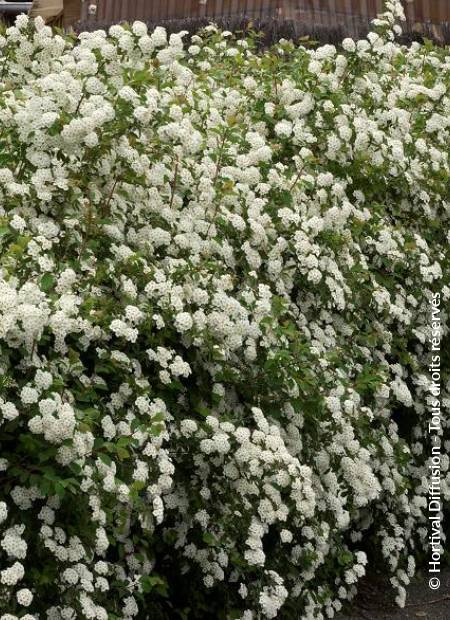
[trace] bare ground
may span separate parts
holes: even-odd
[[[360,592],[348,612],[335,617],[338,620],[450,620],[450,568],[445,568],[439,576],[441,584],[440,588],[434,591],[429,587],[427,574],[417,577],[408,588],[408,595],[405,608],[401,609],[394,602],[395,594],[383,575],[374,575],[367,578],[361,584]]]

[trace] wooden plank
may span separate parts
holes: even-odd
[[[106,6],[106,0],[99,0],[97,3],[97,13],[95,17],[98,21],[103,22],[101,21],[106,21],[108,17],[107,15]],[[85,2],[84,5],[86,5],[86,12],[88,9],[88,2]]]
[[[336,0],[328,0],[326,9],[328,16],[327,20],[328,24],[326,25],[331,26],[335,26],[337,21],[337,14],[336,16],[337,11]]]
[[[192,5],[193,0],[184,0],[184,14],[189,16],[191,18],[195,15],[193,6]],[[198,8],[198,3],[196,3],[196,8]]]
[[[359,14],[367,20],[370,16],[369,8],[367,0],[359,0]]]
[[[115,3],[116,0],[103,0],[104,16],[105,21],[111,22],[116,21],[116,17],[115,10],[116,10]]]
[[[146,6],[145,0],[137,0],[136,5],[136,14],[135,19],[141,21],[145,20],[145,4]]]
[[[377,5],[376,0],[365,0],[366,4],[366,14],[369,19],[373,19],[376,15],[378,11],[377,10]]]
[[[450,8],[449,4],[447,0],[434,0],[429,7],[429,13],[431,21],[437,24],[450,20]]]
[[[232,0],[223,0],[223,6],[222,8],[223,14],[225,17],[231,14],[232,8]]]
[[[256,0],[247,0],[242,2],[241,14],[244,16],[249,17],[254,17],[257,3]]]
[[[282,0],[284,1],[280,3],[282,10],[282,14],[281,14],[284,19],[290,20],[295,19],[296,5],[296,3],[292,0]]]
[[[431,19],[430,2],[428,1],[424,2],[423,0],[420,0],[420,4],[422,8],[422,18],[424,22],[429,22]]]
[[[405,13],[408,23],[408,24],[412,24],[415,22],[416,8],[416,2],[406,2],[405,5]]]
[[[179,16],[180,12],[180,8],[179,3],[175,0],[166,0],[167,8],[167,15],[168,19],[173,19]]]
[[[125,20],[129,22],[133,22],[136,18],[137,6],[137,0],[127,0],[127,2],[120,2],[119,11],[120,9],[120,19]]]
[[[76,23],[80,20],[81,16],[81,5],[80,0],[64,0],[63,4],[64,8],[63,20],[63,24],[65,28],[69,27]]]
[[[235,17],[239,17],[242,13],[241,3],[240,0],[231,0],[230,15],[234,15]]]
[[[211,2],[208,0],[208,4],[207,7],[208,13],[206,14],[212,18],[217,18],[223,16],[224,12],[223,4],[223,0],[214,0],[214,2]]]
[[[416,0],[414,1],[414,5],[415,21],[418,22],[422,22],[423,20],[423,9],[422,0]]]
[[[258,13],[257,18],[262,20],[263,19],[264,19],[266,13],[267,3],[264,1],[266,0],[260,0],[258,4]]]
[[[200,11],[202,15],[206,18],[210,18],[211,19],[215,17],[219,14],[219,10],[218,3],[214,0],[207,0],[205,4],[204,5],[200,5]]]
[[[336,0],[336,11],[342,16],[343,14],[347,14],[349,11],[349,0]]]
[[[108,21],[117,22],[120,20],[120,4],[119,0],[105,0],[105,11],[107,15]]]

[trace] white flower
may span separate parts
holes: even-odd
[[[292,542],[293,538],[292,532],[288,531],[290,530],[283,529],[280,534],[280,537],[283,543],[288,543]]]
[[[28,607],[31,603],[33,599],[33,595],[31,591],[26,588],[24,588],[17,591],[16,597],[19,604],[25,607]]]
[[[177,314],[175,318],[175,326],[178,331],[183,332],[187,331],[192,328],[193,324],[193,320],[190,314],[186,312],[182,312]]]
[[[1,503],[0,501],[0,523],[3,523],[6,519],[8,515],[8,512],[6,503],[2,501]]]
[[[132,30],[135,35],[139,37],[142,37],[146,35],[148,31],[147,26],[145,23],[139,21],[135,21],[132,25]]]
[[[8,420],[12,420],[18,417],[19,416],[19,412],[14,404],[10,402],[7,402],[0,405],[0,409],[4,419]]]
[[[342,46],[345,51],[350,52],[354,52],[356,49],[356,45],[352,38],[345,38],[342,42]]]
[[[20,396],[23,404],[32,404],[37,402],[38,398],[38,391],[33,388],[26,386],[21,390]]]
[[[62,576],[64,580],[68,583],[73,585],[77,583],[79,579],[79,577],[77,571],[72,568],[68,568],[63,572]]]
[[[156,47],[162,47],[166,45],[167,45],[167,34],[165,29],[161,27],[156,27],[154,31],[151,33],[150,38],[153,46]]]
[[[23,218],[16,214],[15,214],[11,220],[10,222],[10,226],[21,233],[23,233],[26,227],[26,222]]]
[[[23,578],[25,573],[23,565],[16,561],[12,566],[1,571],[0,576],[0,580],[2,584],[9,586],[14,586]]]

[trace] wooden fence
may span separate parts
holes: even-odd
[[[84,0],[82,7],[82,22],[103,24],[123,21],[142,20],[153,24],[185,19],[189,20],[226,18],[235,19],[244,17],[261,21],[270,20],[290,21],[298,25],[302,33],[309,26],[338,29],[350,36],[360,36],[367,29],[370,22],[382,9],[384,0]],[[424,32],[439,38],[439,33],[444,30],[448,32],[450,21],[450,0],[405,0],[405,11],[407,18],[406,31]],[[95,12],[91,11],[93,4],[96,8]]]

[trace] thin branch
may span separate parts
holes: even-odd
[[[179,163],[177,158],[175,165],[174,176],[172,181],[170,185],[171,189],[171,196],[169,206],[170,210],[172,208],[175,196],[176,187],[178,178],[178,169]]]
[[[88,199],[87,202],[85,200],[86,212],[86,230],[80,248],[79,254],[80,258],[81,258],[85,250],[90,236],[93,217],[92,210],[92,204]]]
[[[293,182],[289,189],[289,193],[290,191],[291,193],[297,184],[303,171],[303,169],[300,169]]]
[[[101,210],[104,215],[107,215],[109,210],[110,204],[112,200],[115,190],[120,178],[121,177],[117,176],[114,181],[106,202],[104,207]]]
[[[219,154],[217,162],[215,174],[213,178],[213,185],[214,187],[216,183],[220,172],[222,167],[222,161],[224,148],[227,136],[228,131],[226,129],[222,138],[219,149]]]
[[[75,111],[74,116],[76,116],[79,111],[81,104],[83,101],[87,93],[83,90],[82,94],[77,105],[77,107]],[[106,63],[106,61],[103,61],[98,65],[96,75],[98,75],[100,71]],[[87,84],[88,79],[92,76],[89,76],[84,80],[83,87]]]
[[[222,161],[226,140],[228,133],[228,128],[225,129],[219,148],[219,153],[217,161],[215,173],[212,181],[213,185],[213,188],[215,188],[222,166]],[[212,217],[206,233],[206,237],[208,237],[210,231],[218,212],[220,205],[218,201],[215,206],[214,213]]]

